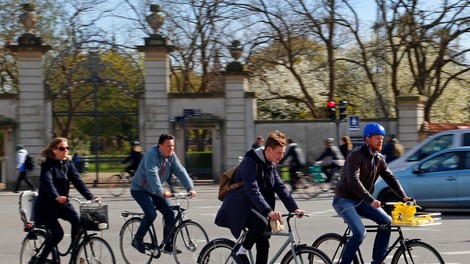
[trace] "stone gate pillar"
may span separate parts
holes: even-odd
[[[254,138],[254,117],[257,113],[254,109],[253,100],[246,97],[248,89],[248,72],[245,65],[237,61],[241,54],[242,50],[238,41],[233,41],[230,51],[235,60],[227,65],[224,73],[225,77],[225,131],[224,135],[225,141],[224,147],[225,155],[225,169],[228,169],[239,163],[238,156],[243,156],[249,149]]]
[[[150,8],[153,13],[146,18],[155,33],[145,39],[145,46],[136,46],[137,50],[145,54],[145,95],[140,106],[139,124],[140,140],[147,150],[153,145],[157,144],[160,134],[165,133],[169,133],[170,129],[169,114],[169,98],[168,94],[170,85],[170,74],[169,53],[174,50],[174,46],[168,44],[167,38],[161,35],[156,33],[163,23],[163,17],[159,15],[160,9],[159,5],[152,5]]]
[[[18,94],[17,113],[15,135],[15,144],[22,144],[35,159],[39,153],[46,145],[52,137],[51,104],[46,101],[43,78],[43,56],[51,47],[47,45],[42,45],[41,37],[37,37],[32,32],[37,20],[33,4],[23,4],[24,13],[20,15],[20,20],[27,31],[22,36],[18,38],[18,44],[6,46],[14,54],[17,64],[18,70],[19,90]],[[8,174],[8,183],[12,188],[16,181],[17,173],[14,169],[13,172]],[[31,174],[33,176],[38,176],[40,171],[36,168]],[[12,156],[16,157],[15,152]]]
[[[398,124],[397,129],[398,133],[398,138],[405,148],[407,150],[408,150],[416,145],[420,142],[419,133],[421,127],[424,121],[424,104],[426,100],[425,96],[416,95],[418,96],[401,96],[397,97],[398,107]]]

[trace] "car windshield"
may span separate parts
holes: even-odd
[[[441,155],[439,155],[423,163],[420,167],[423,172],[434,172],[441,171],[454,170],[459,168],[460,164],[460,158],[459,153],[453,152],[448,152],[450,153],[445,153]]]
[[[452,142],[453,134],[447,134],[449,135],[444,135],[436,138],[431,141],[427,144],[425,145],[418,151],[409,158],[408,161],[418,161],[432,154],[437,152],[451,147],[452,146]]]

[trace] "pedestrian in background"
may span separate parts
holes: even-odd
[[[403,145],[399,143],[399,141],[396,137],[395,135],[391,135],[391,137],[388,142],[384,147],[381,154],[385,155],[386,162],[389,163],[394,160],[400,157],[404,154],[404,149]]]
[[[35,191],[36,189],[33,184],[32,184],[27,177],[28,172],[29,172],[25,166],[25,163],[28,152],[23,146],[18,144],[16,147],[17,154],[16,157],[16,168],[19,172],[18,180],[17,181],[16,186],[13,192],[17,193],[19,191],[21,184],[22,181],[26,182],[26,183],[30,188],[31,190]]]
[[[254,144],[253,142],[252,149],[256,149],[263,146],[264,140],[265,139],[261,136],[258,136],[256,141]]]
[[[342,143],[339,147],[340,150],[344,158],[345,160],[349,154],[352,150],[353,146],[351,142],[351,140],[349,136],[342,136],[341,139],[341,143]]]

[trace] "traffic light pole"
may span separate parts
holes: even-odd
[[[333,100],[328,101],[327,105],[328,109],[328,115],[331,121],[332,120],[336,125],[336,139],[339,146],[340,140],[340,123],[347,118],[347,107],[348,101],[343,99],[339,101],[339,119],[337,116],[336,106],[336,102]]]
[[[341,120],[337,120],[335,121],[336,125],[336,134],[337,144],[339,147],[340,143],[340,126]]]

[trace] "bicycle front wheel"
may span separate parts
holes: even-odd
[[[310,246],[297,246],[295,250],[295,257],[292,253],[292,251],[287,252],[283,259],[282,258],[281,264],[300,263],[307,263],[312,264],[319,263],[328,264],[332,264],[332,262],[325,253],[318,249]]]
[[[119,174],[116,174],[109,177],[106,182],[107,190],[109,194],[115,197],[118,197],[122,195],[126,190],[128,186],[128,184],[124,177]]]
[[[175,232],[173,240],[173,255],[176,263],[186,264],[184,263],[196,263],[197,261],[198,255],[203,246],[209,242],[208,236],[205,230],[197,223],[193,221],[189,220],[184,222],[179,226]],[[181,253],[177,254],[177,250],[181,250]]]
[[[392,264],[410,263],[417,264],[443,264],[445,263],[438,251],[430,245],[426,243],[419,241],[409,241],[405,243],[407,248],[406,250],[403,246],[397,249],[392,259]]]
[[[126,264],[141,264],[150,263],[152,260],[152,255],[145,253],[146,254],[141,253],[136,249],[132,245],[132,241],[139,226],[142,219],[135,217],[126,221],[121,229],[120,234],[120,250],[123,258]],[[148,245],[155,245],[153,238],[154,237],[151,228],[144,238],[144,243]]]
[[[312,245],[315,248],[317,248],[323,252],[335,263],[339,263],[346,241],[344,241],[342,236],[338,234],[334,233],[328,233],[321,236],[314,241]],[[353,264],[360,264],[357,256],[356,255],[353,260]]]
[[[297,182],[297,188],[302,196],[306,199],[314,198],[323,192],[318,183],[310,176],[302,176]]]
[[[28,264],[32,257],[39,253],[40,249],[46,238],[46,232],[42,230],[35,230],[30,232],[29,232],[23,240],[22,243],[20,251],[20,264]]]
[[[81,243],[79,247],[75,258],[76,262],[74,263],[87,264],[101,264],[105,263],[114,264],[116,263],[115,257],[112,250],[110,246],[103,238],[94,236],[93,237],[85,238]]]
[[[203,247],[199,255],[197,262],[199,264],[234,264],[235,262],[231,259],[231,255],[233,247],[235,246],[235,242],[231,240],[224,238],[220,238],[212,240]]]

